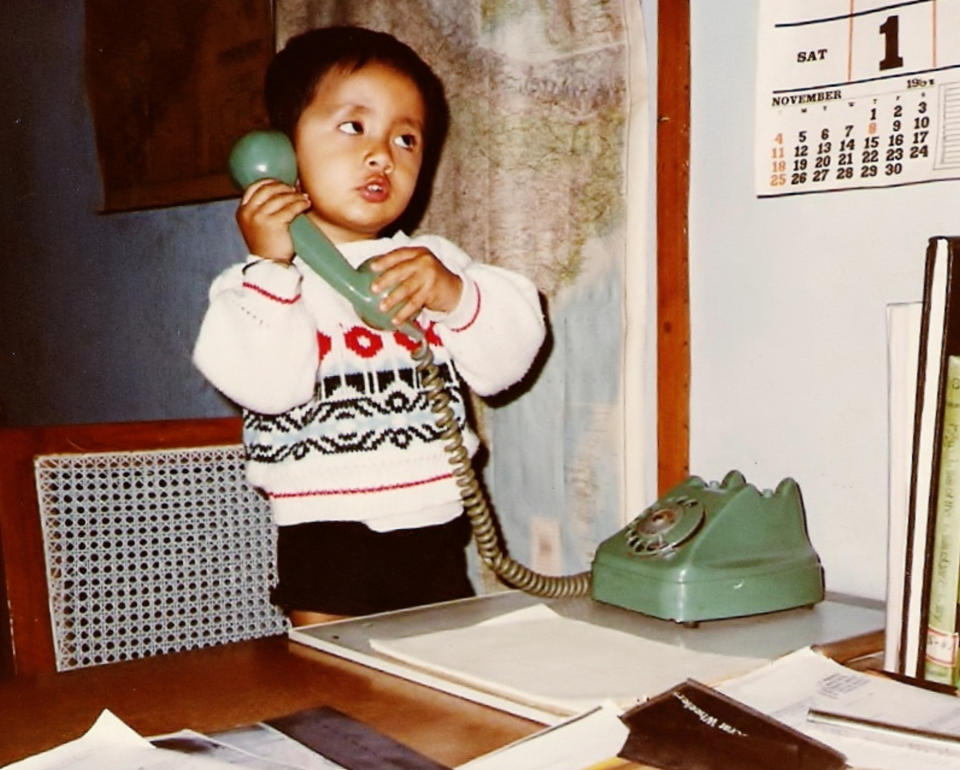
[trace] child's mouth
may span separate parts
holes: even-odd
[[[390,190],[388,181],[384,179],[378,178],[369,180],[362,186],[359,189],[362,197],[369,202],[382,202],[388,198]]]

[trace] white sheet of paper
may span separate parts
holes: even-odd
[[[717,687],[721,692],[843,752],[850,766],[875,770],[960,770],[960,742],[955,749],[925,749],[919,743],[894,733],[878,736],[872,733],[859,738],[856,730],[841,730],[811,723],[807,718],[808,709],[815,709],[915,728],[960,735],[960,698],[937,693],[847,668],[818,654],[809,648],[804,648]]]
[[[104,710],[91,728],[80,738],[7,766],[6,770],[127,770],[134,768],[146,770],[235,770],[235,766],[213,760],[192,757],[185,760],[184,755],[156,748],[109,711]]]
[[[262,723],[258,723],[215,733],[211,738],[218,742],[260,757],[283,763],[299,770],[344,770],[343,766],[330,760],[274,728]]]
[[[240,730],[211,737],[188,729],[150,738],[151,743],[160,748],[177,752],[183,762],[198,757],[215,760],[244,770],[346,770],[343,766],[327,759],[294,740],[265,725],[259,725],[261,740],[255,745],[242,746],[230,737],[243,734]]]
[[[561,616],[544,605],[539,604],[472,626],[395,639],[370,639],[373,650],[419,668],[468,685],[563,714],[578,714],[609,700],[624,708],[676,685],[689,677],[708,684],[750,671],[767,662],[763,659],[722,655],[686,649]]]
[[[606,703],[596,708],[495,751],[458,766],[458,770],[571,770],[579,770],[607,759],[614,758],[623,746],[629,732],[628,728],[619,718],[620,708],[611,703]]]

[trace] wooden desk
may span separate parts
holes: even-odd
[[[442,763],[452,767],[542,729],[540,724],[419,685],[287,640],[280,636],[62,673],[47,673],[0,682],[0,766],[74,739],[87,730],[105,707],[142,735],[147,736],[188,728],[207,733],[269,719],[310,707],[331,706]],[[883,637],[879,633],[859,636],[823,650],[840,661],[848,661],[876,650]],[[625,762],[617,767],[637,769],[643,766]]]
[[[541,729],[542,725],[442,693],[288,641],[280,636],[56,674],[43,674],[0,682],[0,766],[73,739],[85,732],[105,707],[142,735],[149,736],[188,727],[206,733],[265,720],[310,707],[331,706],[444,764],[454,766]]]

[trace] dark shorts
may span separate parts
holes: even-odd
[[[271,593],[271,600],[285,611],[306,610],[333,614],[362,615],[472,596],[474,591],[468,578],[465,549],[471,537],[469,519],[463,515],[442,525],[378,533],[358,522],[322,522],[278,527],[277,555],[278,582]]]

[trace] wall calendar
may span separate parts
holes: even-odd
[[[758,197],[894,186],[960,178],[960,0],[760,0],[758,34],[755,185]]]

